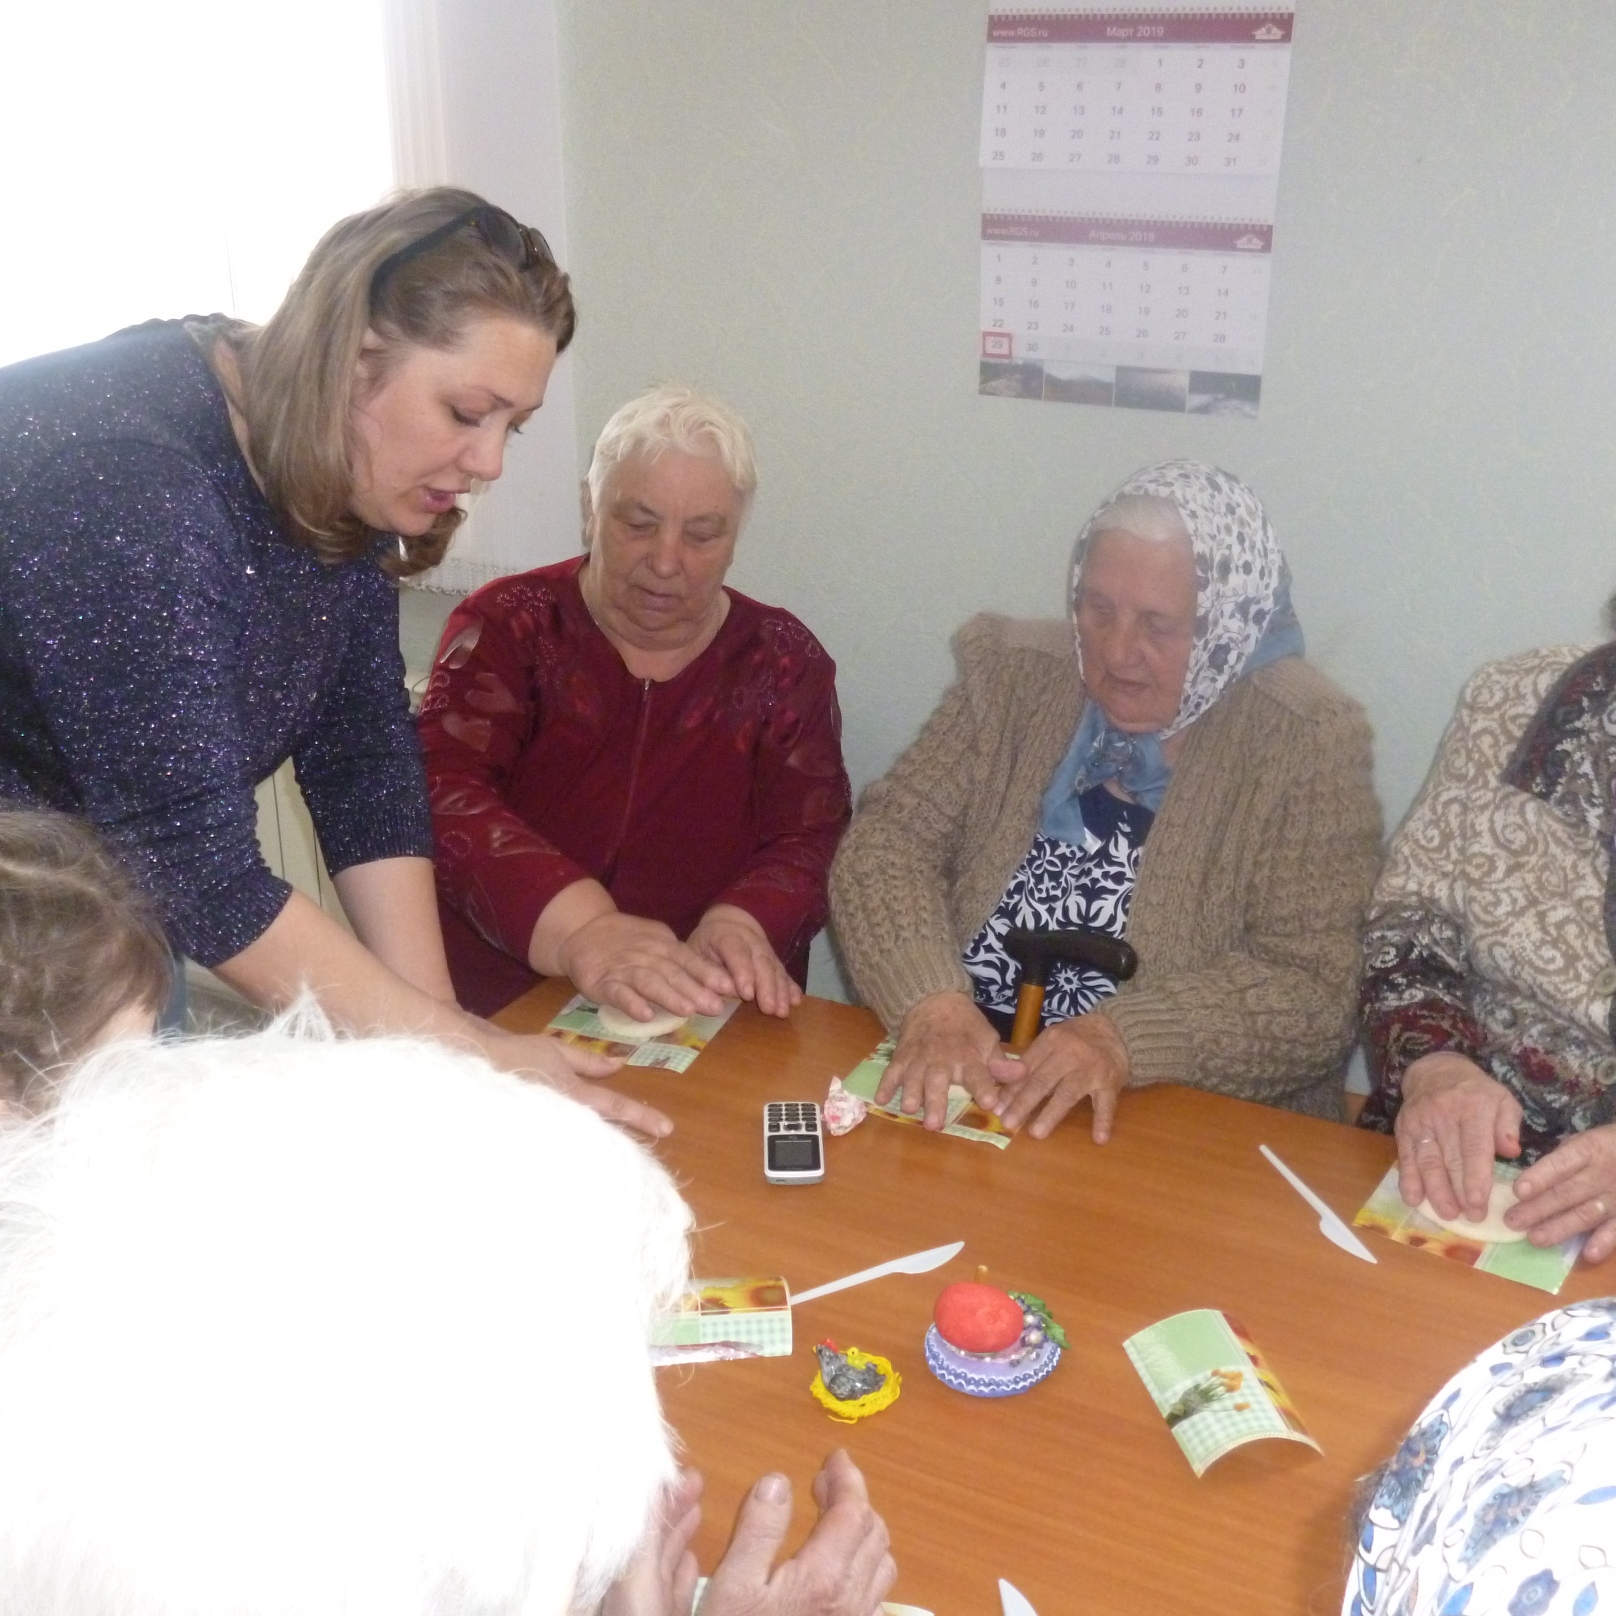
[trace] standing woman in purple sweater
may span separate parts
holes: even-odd
[[[509,1037],[455,1007],[436,916],[424,775],[403,687],[394,580],[435,564],[461,518],[457,497],[500,474],[506,440],[542,403],[551,368],[575,329],[570,285],[539,235],[467,191],[419,192],[340,222],[321,240],[275,316],[260,329],[222,318],[149,323],[90,345],[0,369],[0,797],[83,815],[101,829],[158,902],[171,943],[261,1006],[280,1007],[307,987],[336,1022],[358,1032],[407,1030],[478,1048],[498,1065],[546,1080],[647,1131],[666,1132],[664,1118],[579,1078],[610,1069],[549,1039]],[[291,757],[355,936],[270,872],[257,849],[254,786]]]

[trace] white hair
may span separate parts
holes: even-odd
[[[625,403],[611,416],[597,439],[586,480],[591,506],[596,513],[603,509],[606,488],[618,466],[635,455],[653,458],[669,450],[717,461],[740,496],[744,513],[756,489],[757,479],[755,447],[749,427],[739,414],[720,400],[685,384],[662,384]]]
[[[640,1538],[674,1466],[646,1349],[648,1325],[685,1282],[690,1215],[665,1171],[638,1145],[579,1104],[435,1044],[399,1039],[340,1041],[309,1014],[246,1039],[122,1045],[92,1057],[63,1083],[55,1109],[0,1136],[0,1611],[7,1616],[540,1616],[599,1599]]]
[[[1095,536],[1106,531],[1122,531],[1151,542],[1192,541],[1181,511],[1173,501],[1161,496],[1135,494],[1116,499],[1097,512],[1088,525],[1087,536]]]

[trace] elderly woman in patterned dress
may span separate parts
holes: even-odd
[[[1433,1397],[1394,1456],[1362,1489],[1368,1500],[1354,1531],[1354,1555],[1341,1607],[1342,1616],[1430,1616],[1487,1611],[1516,1616],[1597,1616],[1616,1607],[1616,1412],[1610,1392],[1616,1380],[1616,1301],[1608,1298],[1572,1303],[1513,1331],[1455,1374]]]
[[[1616,902],[1611,853],[1616,826],[1616,646],[1615,642],[1586,654],[1566,648],[1533,651],[1483,667],[1467,685],[1426,782],[1393,842],[1373,900],[1366,942],[1362,1021],[1377,1086],[1359,1119],[1364,1126],[1396,1134],[1402,1195],[1412,1205],[1428,1200],[1443,1217],[1479,1217],[1487,1208],[1496,1156],[1527,1163],[1506,1221],[1541,1246],[1588,1232],[1583,1258],[1599,1262],[1616,1250]]]
[[[940,1127],[950,1085],[961,1085],[1005,1122],[1042,1137],[1081,1099],[1092,1100],[1094,1138],[1106,1139],[1123,1088],[1176,1081],[1337,1118],[1356,995],[1359,927],[1379,858],[1380,819],[1371,784],[1370,735],[1360,709],[1304,660],[1284,561],[1260,501],[1230,474],[1181,460],[1141,470],[1087,524],[1073,558],[1071,627],[981,616],[961,630],[956,646],[961,676],[905,756],[866,795],[832,871],[832,919],[855,985],[898,1038],[881,1093]],[[1140,955],[1139,975],[1123,986],[1072,965],[1052,972],[1039,1035],[1019,1061],[1002,1048],[1018,983],[1003,940],[1009,927],[1095,930],[1128,939]]]

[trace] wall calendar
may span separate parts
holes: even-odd
[[[1275,207],[1295,7],[1152,6],[1079,0],[1057,8],[989,16],[980,154],[983,172],[980,389],[983,394],[1186,412],[1256,415],[1260,399]]]

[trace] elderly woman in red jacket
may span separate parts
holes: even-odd
[[[623,406],[600,434],[587,479],[584,556],[485,585],[450,617],[420,716],[435,830],[438,891],[451,973],[463,1003],[490,1014],[544,975],[566,974],[589,996],[644,1020],[659,1011],[717,1013],[720,996],[740,996],[779,1016],[800,999],[810,941],[825,920],[828,867],[851,812],[831,658],[798,619],[722,586],[756,482],[753,446],[745,423],[722,403],[683,387],[661,386]]]

